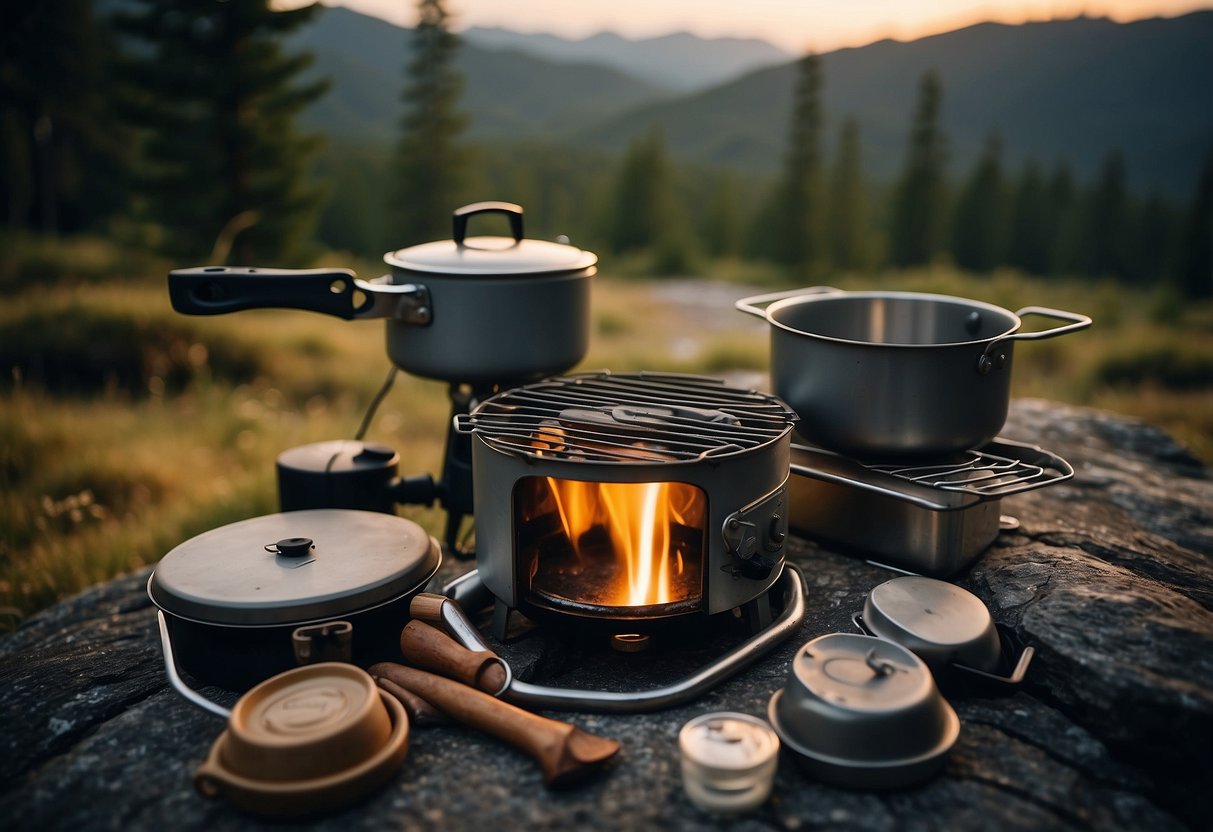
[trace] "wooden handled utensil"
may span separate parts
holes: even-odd
[[[409,665],[439,674],[495,696],[500,695],[506,687],[509,679],[503,660],[491,651],[470,651],[441,630],[414,618],[403,628],[400,639],[400,646],[405,659]]]
[[[547,788],[562,788],[573,785],[595,772],[619,752],[620,744],[615,740],[590,734],[571,724],[539,716],[497,699],[479,690],[431,673],[398,664],[385,662],[373,665],[367,670],[373,677],[386,680],[417,695],[455,720],[491,734],[531,756],[541,767]]]

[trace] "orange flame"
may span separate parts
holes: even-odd
[[[582,536],[597,526],[605,527],[610,537],[615,558],[620,562],[615,586],[611,588],[612,604],[622,606],[644,606],[680,600],[671,589],[671,576],[681,576],[686,567],[682,555],[673,544],[672,525],[677,524],[698,528],[703,527],[706,503],[701,491],[691,484],[672,482],[646,483],[610,483],[564,480],[547,477],[547,481],[565,532],[579,558],[585,557],[581,547]]]

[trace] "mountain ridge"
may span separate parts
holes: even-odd
[[[521,33],[498,27],[472,27],[460,33],[467,41],[483,46],[523,51],[538,57],[565,63],[597,63],[626,73],[655,86],[673,92],[686,93],[709,87],[757,68],[791,60],[796,56],[762,39],[729,37],[705,38],[685,32],[675,32],[653,37],[631,39],[609,31],[603,31],[581,38],[568,38],[546,33]]]
[[[884,181],[895,175],[902,160],[919,78],[929,67],[938,69],[944,94],[942,124],[950,139],[952,177],[963,176],[992,131],[1001,135],[1005,163],[1013,168],[1031,156],[1046,167],[1066,159],[1080,176],[1089,178],[1112,149],[1123,151],[1134,188],[1188,197],[1203,155],[1213,146],[1213,112],[1208,91],[1213,81],[1213,10],[1123,24],[1092,17],[1019,25],[984,23],[911,41],[887,39],[822,54],[828,146],[848,113],[860,120],[866,175]],[[680,95],[591,61],[556,63],[515,48],[489,48],[465,37],[458,61],[467,81],[462,107],[471,117],[470,138],[477,141],[541,140],[617,154],[655,125],[663,131],[671,156],[677,161],[726,166],[757,175],[773,173],[782,155],[795,80],[795,60],[760,68],[707,88]],[[316,53],[315,73],[334,77],[334,90],[306,113],[305,124],[338,137],[377,143],[394,140],[402,109],[399,97],[408,53],[408,30],[340,8],[328,10],[289,43]]]

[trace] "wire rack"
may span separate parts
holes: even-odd
[[[780,399],[759,392],[728,387],[719,380],[691,375],[647,373],[617,375],[603,372],[557,378],[505,391],[485,401],[469,415],[458,420],[460,431],[474,432],[489,445],[507,453],[546,458],[621,463],[681,462],[741,453],[779,439],[790,431],[797,417]]]

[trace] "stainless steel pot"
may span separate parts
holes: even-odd
[[[1040,307],[1026,307],[1015,313],[990,304],[941,295],[901,292],[847,292],[823,286],[749,297],[735,302],[739,310],[763,318],[771,325],[771,379],[775,394],[790,404],[801,418],[797,430],[808,442],[859,458],[938,456],[982,446],[995,437],[1005,423],[1009,402],[1014,341],[1049,338],[1090,326],[1089,316]],[[1031,314],[1067,320],[1066,324],[1039,332],[1019,332],[1022,318]]]
[[[361,280],[349,269],[292,270],[213,266],[175,270],[168,275],[173,309],[186,314],[213,315],[254,308],[292,308],[323,313],[346,319],[386,318],[387,352],[394,363],[412,375],[474,385],[522,382],[567,370],[581,360],[588,347],[590,320],[590,279],[596,272],[597,255],[569,245],[523,238],[523,208],[510,203],[485,202],[464,206],[453,213],[453,238],[402,249],[383,255],[392,272],[373,280]],[[512,237],[467,237],[469,218],[488,213],[506,214],[510,222]]]

